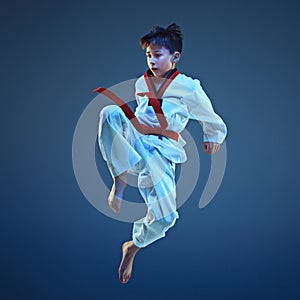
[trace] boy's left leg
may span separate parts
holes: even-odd
[[[130,278],[132,271],[133,262],[136,254],[140,248],[144,247],[165,236],[165,232],[174,225],[178,215],[176,208],[175,176],[175,165],[164,157],[159,155],[157,156],[152,156],[148,162],[152,169],[146,166],[139,176],[139,189],[147,205],[148,209],[147,215],[142,219],[134,223],[133,232],[133,239],[124,243],[122,247],[123,257],[119,269],[119,278],[122,283],[127,283]]]
[[[122,246],[122,251],[123,255],[122,258],[118,272],[119,272],[119,278],[120,282],[124,284],[128,282],[131,276],[133,264],[134,259],[136,254],[139,250],[140,248],[136,246],[132,240],[125,242]]]
[[[175,172],[175,164],[164,157],[159,155],[151,156],[150,162],[143,172],[140,173],[139,180],[139,189],[147,205],[148,210],[145,217],[135,222],[133,228],[133,240],[135,245],[141,248],[145,247],[159,239],[164,237],[166,233],[175,223],[179,216],[176,210],[176,195]]]

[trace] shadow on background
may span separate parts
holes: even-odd
[[[298,134],[299,6],[297,1],[233,1],[221,1],[166,1],[154,4],[137,1],[123,2],[75,1],[6,1],[1,4],[1,121],[2,136],[1,159],[1,268],[0,293],[1,299],[162,299],[299,299],[299,251]],[[140,76],[147,68],[144,54],[137,41],[155,24],[166,25],[172,22],[180,24],[184,35],[184,51],[177,69],[190,76],[200,79],[216,110],[228,125],[229,133],[227,140],[228,155],[226,172],[221,187],[212,202],[202,210],[197,207],[209,170],[209,157],[201,153],[201,174],[199,183],[191,197],[179,210],[180,218],[165,238],[139,252],[131,281],[125,287],[118,283],[117,270],[121,256],[121,243],[131,238],[131,224],[118,222],[105,216],[92,207],[81,193],[73,173],[71,151],[73,134],[79,116],[95,95],[90,91],[100,85],[109,87],[119,82]],[[194,123],[190,123],[188,128],[201,148],[202,129]],[[110,179],[107,170],[103,171],[103,177],[110,186]],[[99,201],[106,201],[107,195],[99,195]]]

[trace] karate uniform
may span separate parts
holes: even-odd
[[[185,141],[180,135],[190,119],[198,120],[202,124],[204,135],[203,140],[209,142],[222,143],[226,137],[227,131],[226,126],[221,118],[214,111],[210,101],[201,86],[199,80],[190,78],[174,69],[170,71],[160,89],[156,90],[151,78],[154,74],[149,70],[137,80],[135,85],[137,106],[135,115],[140,124],[150,127],[160,127],[162,123],[153,106],[149,104],[150,97],[149,93],[155,96],[160,102],[164,117],[167,122],[167,130],[180,134],[178,140],[161,135],[143,134],[138,131],[119,106],[111,105],[104,108],[100,114],[98,138],[101,151],[113,178],[125,172],[136,174],[138,178],[138,188],[148,208],[146,216],[134,223],[132,235],[134,244],[139,247],[144,247],[165,236],[165,232],[175,224],[178,214],[176,207],[175,164],[184,162],[187,158],[184,148]]]

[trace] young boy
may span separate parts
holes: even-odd
[[[99,145],[103,156],[106,161],[114,181],[108,200],[109,205],[116,214],[120,211],[123,193],[126,183],[125,173],[129,172],[138,175],[138,188],[147,206],[147,212],[146,216],[133,224],[132,240],[125,242],[122,246],[123,255],[119,269],[119,280],[123,283],[127,283],[130,278],[135,255],[142,248],[165,236],[165,232],[173,226],[178,216],[176,209],[175,172],[175,164],[184,162],[187,158],[183,147],[185,143],[180,134],[187,124],[189,119],[196,119],[202,123],[204,135],[203,149],[208,154],[212,154],[219,150],[220,144],[224,141],[227,131],[226,126],[222,120],[214,111],[209,99],[203,90],[198,80],[179,73],[175,67],[180,58],[182,50],[182,37],[180,29],[176,24],[172,24],[165,28],[155,25],[151,31],[140,39],[141,46],[146,52],[148,67],[148,71],[136,81],[136,95],[137,107],[133,119],[128,118],[125,109],[116,105],[107,106],[100,112],[99,137]]]

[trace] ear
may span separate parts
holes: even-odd
[[[176,63],[180,60],[180,56],[181,56],[180,52],[176,51],[175,51],[172,56],[172,62]]]

